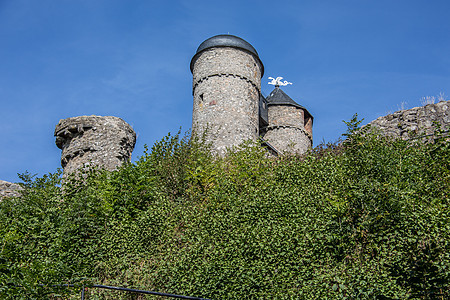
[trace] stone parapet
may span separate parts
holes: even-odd
[[[60,120],[55,129],[56,145],[62,150],[61,159],[61,165],[64,169],[64,177],[84,167],[89,167],[97,166],[109,170],[113,170],[120,166],[125,162],[130,161],[132,152],[136,142],[136,135],[132,127],[120,118],[111,116],[79,116]]]
[[[195,92],[195,88],[199,82],[211,76],[228,76],[226,75],[236,76],[251,83],[259,92],[260,90],[261,72],[262,68],[259,61],[251,54],[243,50],[229,47],[222,48],[211,48],[201,53],[195,62],[193,69],[193,93]]]

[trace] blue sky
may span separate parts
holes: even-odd
[[[192,101],[190,61],[200,43],[211,36],[228,33],[244,38],[256,48],[265,67],[262,89],[267,96],[274,87],[267,84],[269,76],[282,76],[293,84],[282,89],[292,98],[309,110],[314,116],[314,143],[336,141],[346,128],[342,120],[349,120],[354,113],[365,119],[365,123],[402,107],[409,108],[421,105],[421,97],[450,93],[450,1],[446,0],[378,0],[234,1],[196,1],[40,0],[0,0],[0,179],[18,183],[17,173],[29,172],[41,176],[60,167],[60,150],[55,146],[53,134],[55,126],[60,119],[83,115],[111,115],[121,117],[133,127],[139,136],[132,160],[142,155],[144,144],[151,145],[169,133],[191,128]]]

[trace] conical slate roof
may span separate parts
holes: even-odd
[[[284,92],[277,86],[275,88],[266,99],[267,100],[267,104],[268,106],[281,105],[287,105],[296,107],[302,109],[312,117],[312,116],[308,111],[307,109],[297,103],[292,99]]]

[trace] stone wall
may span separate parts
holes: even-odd
[[[268,106],[268,118],[269,122],[264,139],[282,153],[295,153],[302,154],[312,147],[312,138],[308,132],[304,129],[304,111],[298,107],[287,105]]]
[[[21,195],[20,190],[21,192],[22,188],[20,185],[13,183],[8,182],[6,181],[0,180],[0,201],[2,198],[9,197],[17,197]]]
[[[63,177],[81,168],[89,166],[97,166],[110,170],[114,170],[125,162],[130,161],[132,152],[134,148],[136,140],[136,135],[132,127],[120,118],[111,116],[81,116],[60,120],[55,129],[56,145],[62,150],[61,159],[61,165],[64,169]]]
[[[285,105],[273,105],[268,107],[268,118],[270,126],[274,126],[287,125],[300,128],[304,128],[304,114],[303,110],[293,106]]]
[[[207,129],[206,138],[208,142],[212,142],[214,150],[219,154],[223,154],[226,148],[238,145],[248,139],[256,141],[259,135],[259,123],[258,108],[259,102],[261,73],[262,67],[257,59],[253,55],[246,51],[230,47],[209,48],[201,53],[195,61],[193,68],[193,133],[200,135]]]
[[[432,134],[435,129],[435,122],[440,123],[442,130],[448,130],[450,126],[450,101],[442,101],[435,104],[429,104],[422,107],[416,107],[411,109],[398,111],[386,116],[380,117],[368,124],[378,127],[385,135],[404,139],[408,139],[416,135],[421,135]]]

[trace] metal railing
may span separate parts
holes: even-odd
[[[184,299],[199,300],[211,300],[209,299],[196,297],[180,295],[150,291],[120,287],[111,286],[103,285],[97,285],[93,284],[95,285],[83,286],[81,293],[81,299],[84,300],[85,298],[85,291],[89,288],[96,288],[112,290],[118,291],[122,291],[140,294],[144,294],[160,296],[172,298]]]
[[[136,289],[120,287],[104,285],[98,285],[94,284],[90,285],[81,285],[83,286],[72,284],[58,284],[56,285],[51,285],[54,287],[62,287],[73,288],[82,287],[81,292],[81,300],[84,300],[86,291],[90,288],[95,288],[111,290],[120,291],[139,294],[143,294],[159,296],[171,298],[183,299],[198,300],[210,300],[212,299],[197,297],[181,295],[166,293]],[[43,287],[46,285],[40,284],[38,285]],[[19,285],[18,287],[24,287]]]

